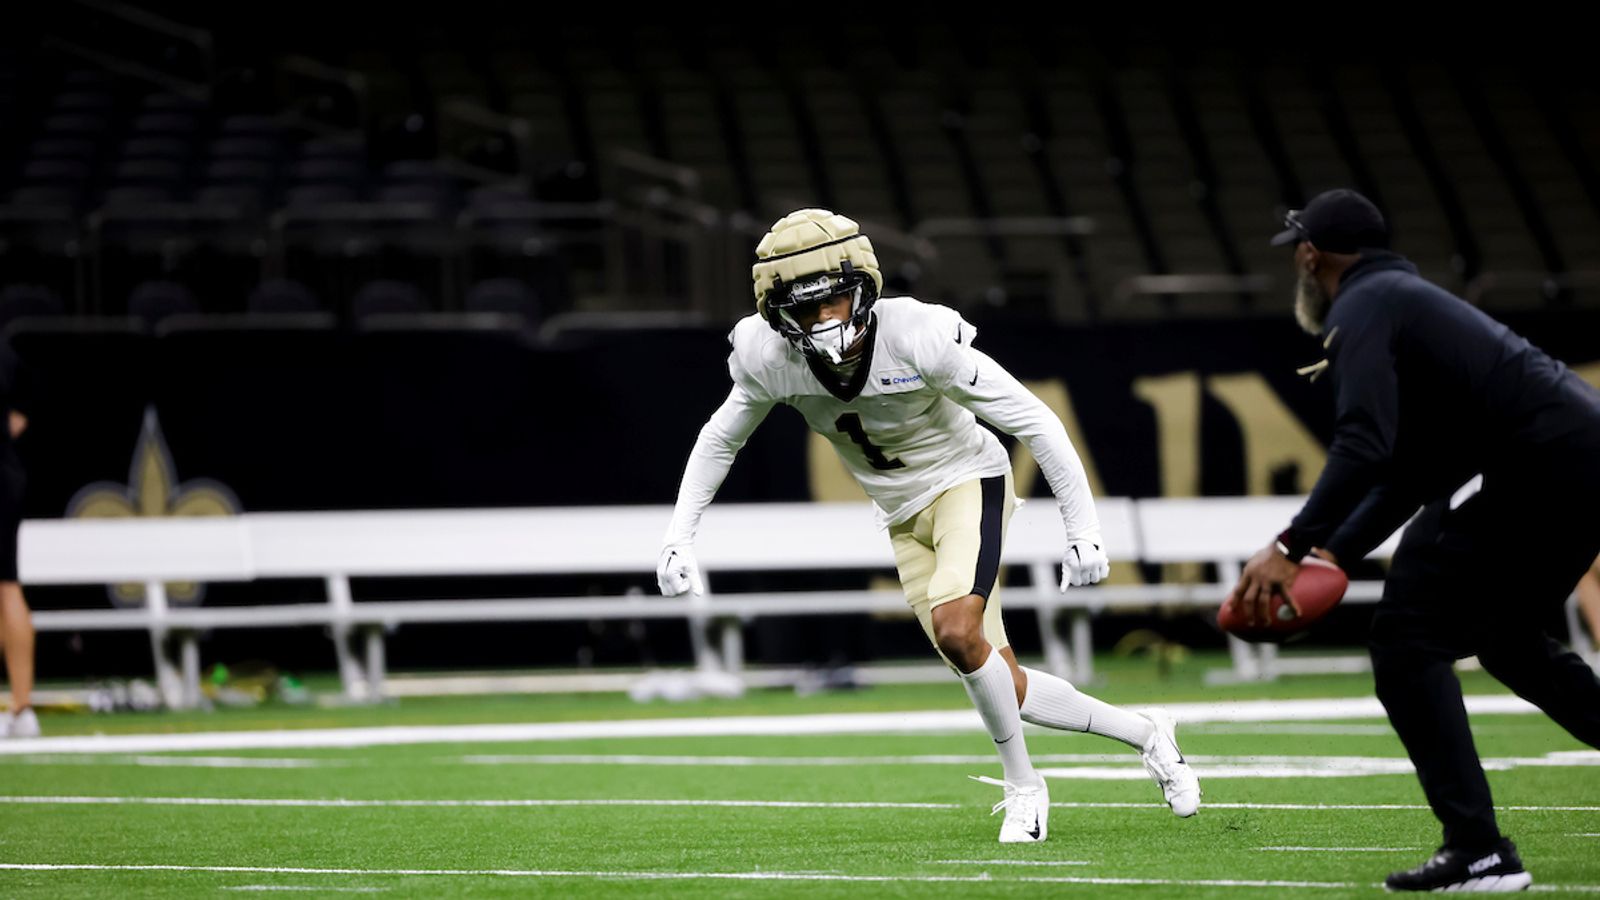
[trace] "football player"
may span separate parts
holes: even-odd
[[[1113,737],[1137,749],[1175,814],[1188,817],[1197,810],[1200,786],[1175,743],[1173,720],[1166,713],[1135,714],[1094,699],[1055,675],[1019,666],[1004,631],[997,588],[1002,542],[1015,499],[1008,455],[997,438],[977,423],[977,416],[1019,439],[1033,452],[1057,500],[1067,537],[1060,588],[1100,582],[1110,570],[1082,463],[1059,419],[1007,371],[974,346],[977,330],[952,309],[906,297],[880,298],[883,280],[871,242],[852,219],[821,209],[800,209],[777,221],[759,244],[753,272],[756,313],[740,321],[730,334],[732,390],[699,434],[689,458],[658,564],[659,587],[667,597],[704,589],[692,547],[701,516],[746,440],[776,404],[789,404],[833,447],[873,502],[889,534],[906,599],[940,656],[958,673],[1000,755],[1004,780],[977,779],[1003,788],[1001,843],[1037,842],[1047,837],[1048,791],[1026,752],[1022,722]]]

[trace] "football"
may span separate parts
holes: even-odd
[[[1226,632],[1251,642],[1278,642],[1293,634],[1304,631],[1327,614],[1343,597],[1348,587],[1348,577],[1338,566],[1310,555],[1304,559],[1290,589],[1295,601],[1294,607],[1287,603],[1280,593],[1271,598],[1272,621],[1267,627],[1249,624],[1235,609],[1234,594],[1230,594],[1218,611],[1218,625]]]

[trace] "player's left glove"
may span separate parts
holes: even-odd
[[[1064,557],[1060,590],[1064,593],[1069,586],[1082,586],[1097,583],[1109,575],[1109,560],[1101,545],[1101,537],[1096,534],[1070,539]]]

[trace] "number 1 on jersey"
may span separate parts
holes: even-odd
[[[864,429],[859,415],[855,413],[845,413],[836,420],[835,426],[841,432],[847,435],[861,448],[869,463],[875,468],[881,470],[891,470],[906,467],[902,461],[886,457],[882,449],[873,444]]]

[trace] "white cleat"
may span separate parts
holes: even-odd
[[[1045,841],[1048,834],[1049,800],[1047,786],[1041,777],[1037,786],[1018,786],[1002,780],[981,776],[968,776],[974,780],[1004,788],[1004,798],[994,805],[990,815],[1006,809],[1006,815],[1001,827],[999,838],[999,843],[1033,843]]]
[[[1164,710],[1152,710],[1143,715],[1156,727],[1140,753],[1145,768],[1161,788],[1165,799],[1175,815],[1185,817],[1193,816],[1199,807],[1201,792],[1198,779],[1186,762],[1175,740],[1175,722],[1172,716]]]
[[[29,707],[16,714],[8,714],[3,735],[12,738],[35,738],[40,736],[40,729],[36,715],[33,709]]]

